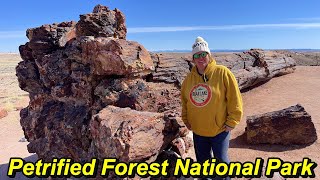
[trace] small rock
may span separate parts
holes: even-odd
[[[181,138],[177,138],[172,141],[173,149],[183,158],[185,158],[186,150],[186,145],[183,139]]]
[[[5,117],[9,114],[8,113],[5,109],[1,108],[0,109],[0,119]]]
[[[18,141],[21,142],[27,142],[27,139],[24,137],[23,137]]]

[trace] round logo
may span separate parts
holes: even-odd
[[[201,107],[207,105],[210,100],[212,96],[212,94],[211,90],[209,86],[205,84],[198,84],[191,89],[190,94],[190,99],[192,103],[196,106]]]

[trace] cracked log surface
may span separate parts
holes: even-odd
[[[285,145],[296,144],[311,144],[317,140],[317,135],[315,127],[311,119],[311,116],[305,111],[304,107],[299,104],[289,107],[285,109],[254,116],[249,116],[247,119],[247,128],[246,126],[247,141],[252,144],[261,144],[265,143],[272,144],[281,144]]]
[[[266,51],[259,49],[252,49],[246,52],[230,54],[223,56],[215,57],[214,53],[212,54],[218,64],[224,65],[230,69],[234,74],[238,82],[240,90],[244,90],[255,86],[260,83],[265,82],[269,80],[274,77],[283,75],[294,72],[296,64],[294,59],[288,56],[279,53],[275,51]],[[181,56],[162,53],[164,54],[152,54],[151,56],[155,65],[155,72],[152,73],[152,80],[170,83],[175,82],[179,87],[189,71],[193,66],[192,59],[191,55],[187,55],[183,54]]]

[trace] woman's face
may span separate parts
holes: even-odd
[[[198,69],[198,70],[203,71],[204,71],[210,60],[209,56],[207,52],[202,51],[202,52],[195,53],[193,56],[193,61],[196,65]]]

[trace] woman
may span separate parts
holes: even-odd
[[[216,64],[215,60],[211,56],[210,50],[206,41],[202,38],[198,37],[192,47],[193,61],[195,65],[185,79],[182,85],[181,91],[182,107],[182,118],[187,128],[193,131],[194,145],[197,161],[201,163],[208,159],[212,158],[211,151],[216,159],[222,162],[230,163],[227,152],[229,146],[230,132],[238,124],[242,117],[243,112],[242,107],[242,100],[236,79],[230,70],[224,66]]]

